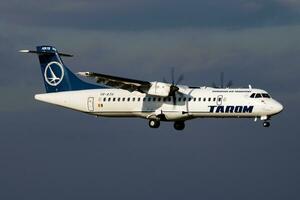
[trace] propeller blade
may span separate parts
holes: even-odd
[[[174,107],[176,104],[176,97],[175,92],[173,96],[172,97]]]
[[[174,85],[175,81],[175,77],[174,79],[175,75],[175,70],[173,66],[171,69],[171,77],[172,85]]]
[[[218,87],[213,81],[212,86],[214,88],[218,88]]]
[[[221,88],[224,88],[224,72],[221,72],[220,76]]]
[[[231,80],[229,80],[225,85],[224,82],[224,72],[221,72],[220,75],[220,85],[216,85],[214,81],[212,84],[212,87],[215,88],[229,88],[233,85],[233,81]]]
[[[229,88],[233,85],[233,81],[231,80],[227,83],[226,87]]]
[[[178,78],[176,82],[175,81],[175,70],[173,66],[171,69],[171,84],[169,94],[168,96],[172,98],[173,104],[174,105],[176,105],[176,92],[180,91],[179,90],[179,87],[176,85],[178,84],[184,79],[184,75],[182,73]],[[163,78],[163,82],[168,83],[165,78],[164,76]]]
[[[184,76],[185,75],[181,74],[178,79],[175,85],[177,85],[184,80]]]
[[[168,83],[168,82],[164,76],[162,80],[164,83]]]
[[[169,96],[174,96],[175,94],[179,89],[177,86],[173,85],[171,85],[170,88]]]

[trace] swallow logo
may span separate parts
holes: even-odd
[[[45,80],[48,84],[52,86],[56,86],[63,80],[64,74],[64,70],[62,64],[54,61],[49,63],[48,64],[45,69],[44,76]]]

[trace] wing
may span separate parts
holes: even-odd
[[[150,89],[151,85],[151,83],[150,82],[137,80],[125,78],[114,76],[97,73],[91,72],[79,72],[76,74],[86,77],[93,78],[95,79],[97,83],[99,83],[116,88],[127,90],[131,92],[135,91],[139,91],[140,92],[145,93]]]

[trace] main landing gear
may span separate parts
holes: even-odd
[[[185,124],[184,121],[178,121],[174,122],[174,128],[177,130],[183,130],[185,128]]]
[[[270,126],[270,122],[266,121],[263,122],[263,127],[269,127]]]
[[[185,128],[185,124],[184,121],[175,121],[174,124],[174,128],[177,130],[183,130]],[[149,119],[149,127],[154,128],[158,128],[160,125],[160,121],[155,119],[151,119],[150,121]]]

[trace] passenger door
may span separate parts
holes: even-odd
[[[87,107],[89,112],[93,112],[94,110],[94,97],[88,97],[87,102]]]
[[[223,95],[218,95],[217,98],[216,102],[218,106],[219,105],[222,105],[223,101]]]

